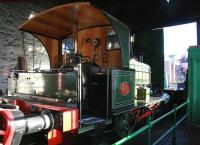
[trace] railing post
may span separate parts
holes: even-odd
[[[173,131],[172,144],[173,145],[177,145],[176,142],[176,119],[177,109],[177,105],[174,105],[173,111],[175,111],[173,113],[174,117],[173,115],[174,119],[174,124],[173,127],[174,125]]]
[[[151,145],[151,130],[152,126],[151,121],[152,120],[151,116],[149,117],[148,118],[148,126],[149,124],[148,133],[148,145]]]

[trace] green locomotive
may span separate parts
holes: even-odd
[[[13,110],[20,112],[20,117],[11,111],[13,120],[20,120],[26,123],[21,127],[22,133],[15,129],[19,124],[15,123],[12,127],[14,128],[10,134],[14,135],[9,141],[2,137],[4,143],[8,142],[8,144],[16,145],[20,144],[21,138],[26,134],[39,132],[45,137],[42,143],[50,145],[62,144],[66,144],[70,134],[77,136],[91,131],[98,130],[96,134],[100,136],[108,126],[115,130],[118,136],[123,137],[133,132],[135,125],[139,122],[151,115],[152,111],[149,111],[149,108],[157,106],[164,100],[162,97],[150,97],[149,93],[151,81],[151,70],[149,66],[130,58],[130,34],[129,27],[107,13],[96,8],[89,3],[84,2],[82,3],[72,3],[59,6],[40,13],[35,16],[20,26],[19,30],[31,33],[44,45],[49,57],[51,70],[27,70],[24,65],[22,70],[12,70],[9,80],[9,87],[8,92],[11,95],[3,98],[7,100],[7,106],[13,104],[18,107]],[[7,115],[3,115],[4,120],[8,120]],[[100,137],[96,142],[102,142]],[[6,131],[9,128],[2,128]],[[2,107],[5,110],[6,106]]]

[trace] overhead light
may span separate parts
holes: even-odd
[[[109,50],[112,46],[112,43],[110,41],[108,44],[108,45]]]
[[[33,51],[33,47],[29,45],[28,46],[28,52],[32,52]]]
[[[170,0],[166,0],[168,4],[169,2],[170,4]]]
[[[135,34],[131,36],[131,42],[134,43],[135,39]]]
[[[36,51],[39,51],[41,48],[40,47],[36,47]]]
[[[31,11],[29,16],[28,19],[29,19],[33,18],[36,14],[34,11]]]

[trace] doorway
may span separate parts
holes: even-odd
[[[165,27],[164,30],[164,81],[164,88],[167,89],[180,90],[184,90],[185,86],[185,83],[188,66],[188,62],[187,49],[191,46],[197,45],[197,29],[196,22],[192,22],[194,23],[191,23],[169,27]]]

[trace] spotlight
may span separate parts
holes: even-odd
[[[34,11],[31,11],[29,16],[28,19],[29,19],[33,18],[36,14]]]

